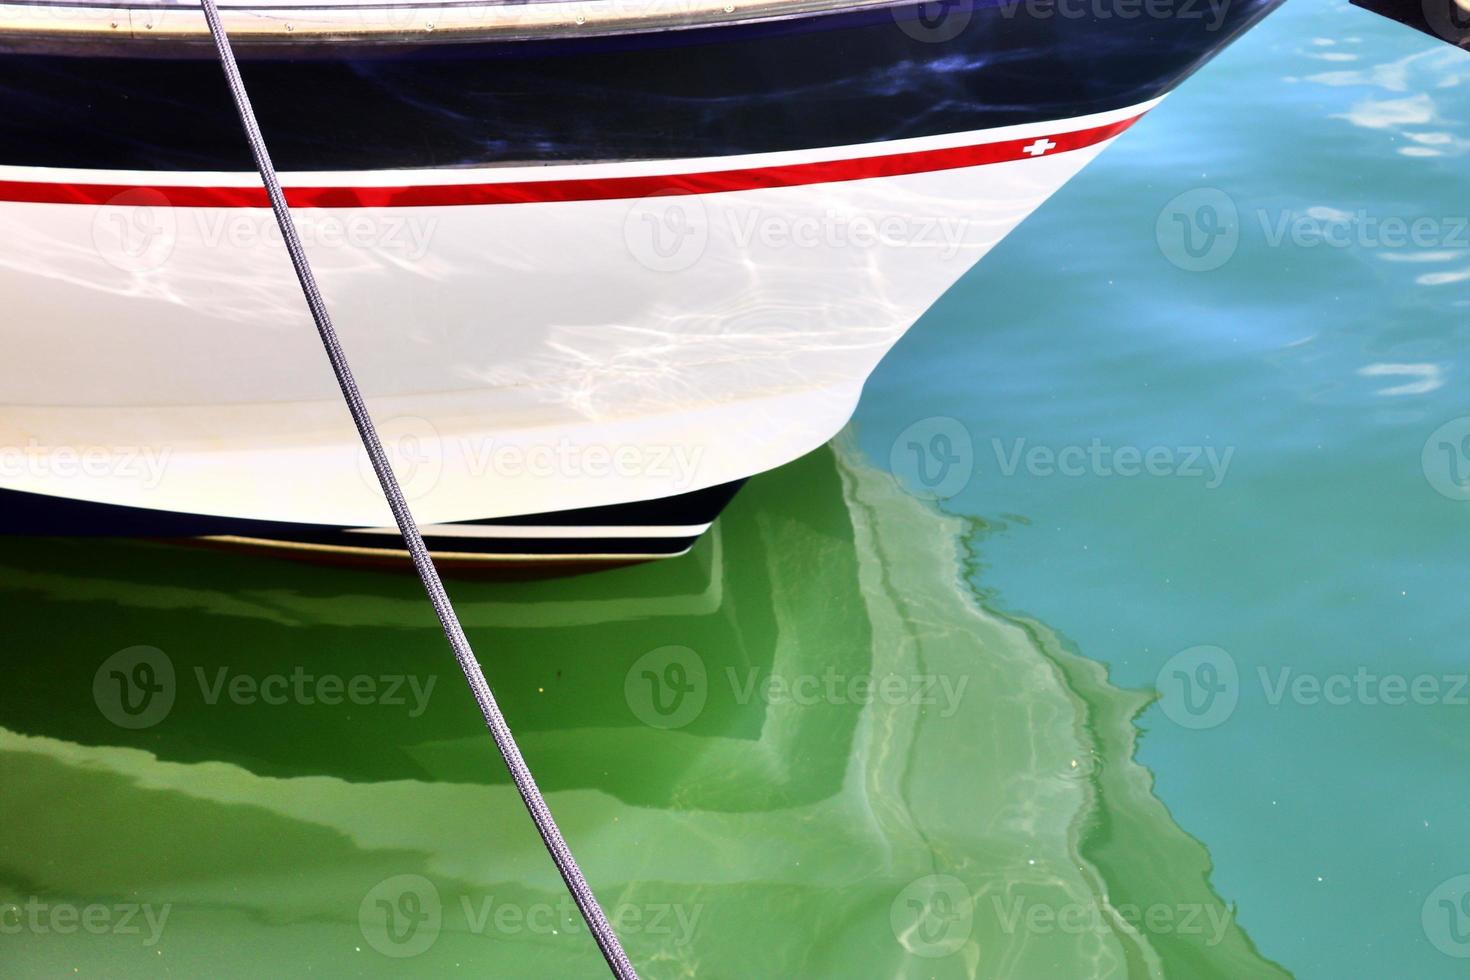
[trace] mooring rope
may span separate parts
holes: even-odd
[[[307,258],[257,121],[214,0],[200,0],[250,148],[305,298],[356,428],[429,598],[488,727],[544,843],[615,977],[635,980],[637,976],[607,918],[576,863],[518,747],[473,652],[390,465],[340,343]]]

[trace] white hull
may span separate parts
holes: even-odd
[[[584,508],[671,496],[744,478],[793,460],[831,438],[850,417],[866,379],[885,353],[948,287],[1110,141],[1049,153],[1047,137],[1131,120],[1152,104],[1094,116],[882,144],[717,159],[499,169],[282,175],[287,187],[419,186],[479,181],[587,180],[776,167],[1036,138],[1035,156],[956,169],[728,192],[496,205],[296,208],[296,216],[344,343],[421,523],[436,524]],[[0,488],[138,508],[258,520],[369,527],[392,524],[338,394],[267,210],[254,207],[165,207],[129,191],[113,205],[0,202],[0,291],[9,306],[1,326]],[[155,185],[161,175],[0,167],[0,180]],[[252,187],[253,174],[169,173],[170,186]]]

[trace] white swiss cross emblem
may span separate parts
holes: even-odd
[[[1044,137],[1022,148],[1023,152],[1033,157],[1039,157],[1058,145],[1054,142]]]

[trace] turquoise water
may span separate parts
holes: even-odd
[[[1470,280],[1465,159],[1470,58],[1342,5],[1294,0],[1153,112],[958,284],[886,359],[842,439],[749,485],[688,557],[575,578],[525,582],[452,578],[460,615],[555,813],[645,978],[1449,978],[1470,965],[1465,576],[1470,490],[1470,416],[1460,339]],[[600,976],[603,964],[569,906],[410,574],[305,564],[158,542],[10,540],[0,543],[0,614],[8,628],[0,711],[0,976]]]
[[[1159,685],[1166,697],[1143,714],[1139,759],[1157,775],[1156,792],[1182,826],[1207,845],[1216,864],[1211,879],[1263,951],[1302,977],[1457,976],[1469,969],[1450,921],[1420,916],[1439,883],[1470,872],[1469,709],[1457,685],[1466,670],[1470,511],[1450,466],[1470,464],[1461,426],[1420,457],[1437,427],[1470,413],[1465,380],[1470,322],[1470,176],[1470,57],[1342,4],[1294,0],[1183,87],[1046,205],[943,299],[890,356],[869,386],[855,424],[869,456],[888,461],[896,435],[917,420],[942,415],[961,421],[973,447],[974,476],[943,508],[985,522],[974,538],[974,582],[998,606],[1042,619],[1126,688]],[[1171,721],[1169,657],[1202,644],[1223,648],[1237,669],[1235,710],[1196,729]],[[1039,463],[1010,465],[1019,439],[1028,447],[1162,447],[1155,475],[1125,476],[1089,461],[1065,476]],[[1365,672],[1430,678],[1406,704],[1376,704],[1371,678],[1334,703],[1281,690],[1282,669],[1321,678]],[[1219,205],[1222,191],[1238,217],[1199,259],[1182,250],[1177,213],[1195,225],[1195,251],[1207,250],[1201,206]],[[1418,222],[1418,239],[1400,243],[1394,222]],[[1224,470],[1216,481],[1204,455],[1212,447]]]

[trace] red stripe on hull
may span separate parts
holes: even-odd
[[[286,187],[287,202],[296,208],[330,208],[459,206],[625,199],[663,195],[704,194],[820,184],[948,170],[1028,159],[1089,147],[1116,136],[1142,117],[1136,116],[1118,123],[1053,135],[871,157],[699,173],[532,181],[380,187]],[[268,208],[267,197],[262,187],[186,186],[0,181],[0,201],[31,203],[109,205],[121,194],[160,194],[171,206],[207,208]]]

